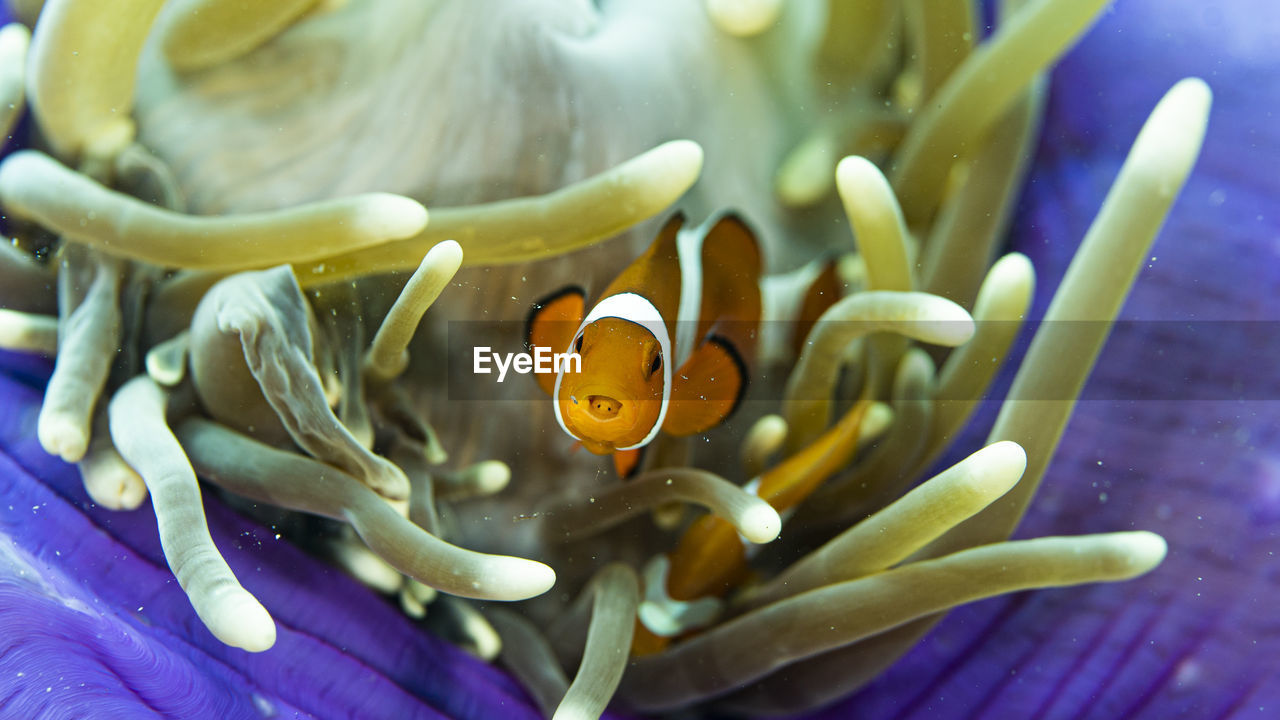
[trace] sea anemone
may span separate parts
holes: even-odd
[[[134,2],[128,12],[54,0],[42,11],[26,76],[38,137],[56,157],[24,150],[0,165],[0,199],[21,242],[5,258],[6,345],[58,354],[38,419],[16,417],[12,438],[37,436],[44,450],[79,463],[86,493],[104,507],[137,508],[150,494],[165,558],[202,622],[224,643],[259,652],[273,645],[290,590],[248,592],[206,528],[195,471],[227,490],[267,505],[330,517],[355,529],[328,542],[343,564],[420,615],[436,590],[484,600],[520,600],[546,592],[554,577],[543,563],[458,546],[535,556],[557,570],[557,588],[536,603],[504,609],[438,599],[428,617],[483,656],[499,652],[545,710],[596,716],[621,682],[622,705],[657,712],[712,702],[727,712],[782,714],[824,705],[866,683],[915,643],[939,611],[969,600],[1028,587],[1133,577],[1161,562],[1165,542],[1145,532],[1004,542],[1024,513],[1129,286],[1200,148],[1210,97],[1200,81],[1180,82],[1151,115],[1035,336],[984,449],[907,493],[965,422],[1007,353],[1032,296],[1031,264],[1017,254],[992,262],[1035,135],[1036,75],[1087,25],[1100,3],[1037,2],[1018,9],[976,50],[973,10],[892,12],[890,3],[805,11],[794,4],[608,4],[603,10],[568,3],[478,17],[462,2],[392,13],[373,2],[333,9],[293,3],[249,20],[218,2],[188,2],[157,21],[156,44],[143,48],[160,3]],[[751,541],[777,535],[779,517],[757,496],[706,472],[660,466],[634,484],[611,487],[524,403],[453,404],[435,365],[448,355],[441,318],[513,318],[558,275],[605,275],[630,253],[624,241],[594,245],[678,202],[695,215],[734,205],[755,216],[774,270],[788,270],[820,251],[851,245],[838,225],[838,194],[858,244],[847,295],[815,325],[773,417],[747,435],[748,474],[758,474],[779,449],[788,474],[825,443],[852,456],[862,416],[836,442],[822,432],[845,395],[837,373],[894,409],[888,434],[804,504],[755,564],[760,576],[722,606],[716,624],[643,658],[627,660],[641,589],[635,571],[674,545],[680,530],[634,513],[676,501],[702,503]],[[51,562],[33,530],[19,531],[8,558],[37,596],[82,613],[55,632],[98,635],[115,663],[141,619],[95,613],[73,588],[80,561]],[[735,477],[732,432],[709,436],[690,462]],[[449,47],[467,41],[494,51],[470,67],[440,61]],[[519,125],[459,122],[480,102],[488,116],[528,115]],[[21,59],[25,37],[14,27],[0,48]],[[654,54],[654,69],[634,71],[638,49]],[[439,305],[409,349],[419,319],[439,295]],[[553,669],[583,660],[573,684]],[[441,701],[446,712],[468,715],[466,700]],[[960,349],[925,352],[903,337]],[[375,276],[418,268],[407,283]],[[658,143],[688,128],[696,141]],[[462,469],[440,471],[447,450]],[[136,112],[132,77],[142,56]],[[671,82],[669,62],[693,91]],[[549,626],[551,643],[526,618]]]

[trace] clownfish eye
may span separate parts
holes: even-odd
[[[649,370],[649,375],[651,376],[658,371],[661,367],[661,354],[655,354],[651,362]]]
[[[580,354],[582,350],[584,338],[584,335],[579,334],[574,342],[574,352]]]

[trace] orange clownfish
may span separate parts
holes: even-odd
[[[742,400],[748,380],[748,360],[754,355],[761,314],[761,257],[754,234],[739,217],[730,213],[715,220],[696,249],[697,233],[679,233],[685,219],[679,213],[666,223],[650,247],[611,283],[591,310],[585,313],[585,292],[579,287],[566,288],[534,304],[529,316],[525,338],[530,351],[574,353],[580,358],[536,375],[540,386],[552,397],[555,416],[562,428],[593,454],[613,454],[619,474],[626,477],[638,467],[640,450],[662,431],[677,437],[702,433],[724,421]]]

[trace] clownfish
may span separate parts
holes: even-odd
[[[685,219],[679,212],[665,224],[650,247],[611,282],[588,312],[585,291],[576,285],[560,290],[533,304],[525,329],[528,350],[578,355],[579,363],[563,362],[551,372],[536,373],[538,383],[552,398],[555,417],[561,428],[596,455],[612,454],[620,476],[626,477],[637,469],[642,449],[662,431],[674,436],[696,435],[717,426],[733,413],[745,394],[761,318],[761,255],[754,233],[737,214],[726,214],[711,222],[698,249],[691,249],[698,237],[679,233]]]

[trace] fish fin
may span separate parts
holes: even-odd
[[[665,223],[647,250],[630,263],[606,288],[600,296],[601,300],[623,293],[636,293],[651,302],[667,322],[669,334],[674,338],[676,330],[673,324],[679,308],[681,289],[681,271],[678,246],[678,234],[685,221],[683,212],[676,212]]]
[[[721,423],[731,415],[744,397],[748,380],[747,367],[739,351],[727,338],[713,333],[698,347],[684,364],[674,372],[669,407],[663,426],[663,431],[675,436],[686,436],[704,432]]]
[[[527,316],[525,330],[525,345],[529,352],[534,352],[537,347],[546,347],[553,353],[563,353],[567,351],[585,314],[585,292],[580,286],[567,286],[534,303]],[[535,373],[535,378],[541,388],[549,395],[553,394],[557,372]]]
[[[613,462],[619,478],[626,480],[634,476],[639,469],[644,454],[645,446],[628,450],[618,450],[613,453]]]
[[[686,222],[686,213],[682,210],[676,210],[664,223],[655,240],[656,245],[675,243],[677,234]]]
[[[745,360],[754,356],[762,309],[760,283],[762,268],[761,254],[755,234],[745,220],[731,212],[721,217],[710,229],[703,241],[701,251],[702,287],[696,338],[705,338],[714,333],[728,340]]]
[[[851,462],[858,449],[858,441],[865,416],[872,403],[867,399],[855,403],[838,422],[805,448],[761,475],[757,495],[781,512],[797,505],[815,491],[821,483]]]
[[[797,317],[794,324],[793,348],[795,357],[799,357],[809,334],[817,320],[823,313],[840,299],[842,284],[838,276],[836,259],[833,257],[828,260],[822,270],[813,280],[805,294]]]

